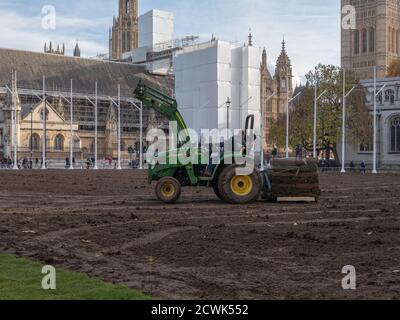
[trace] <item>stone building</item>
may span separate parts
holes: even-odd
[[[378,79],[377,84],[378,90],[386,85],[385,89],[377,98],[377,154],[378,168],[400,168],[400,77],[395,78],[382,78]],[[372,165],[373,155],[373,142],[371,141],[368,143],[347,144],[345,156],[347,166],[352,160],[356,165],[364,161],[370,166]],[[367,102],[372,114],[373,104],[374,79],[362,80],[361,83],[367,90]],[[339,143],[338,149],[341,158],[341,143]]]
[[[123,159],[129,159],[128,147],[140,150],[140,113],[131,105],[134,98],[133,91],[140,79],[149,85],[170,94],[172,86],[170,78],[149,75],[143,68],[128,64],[62,56],[5,49],[0,49],[0,157],[11,157],[13,153],[12,117],[12,113],[16,110],[18,158],[26,157],[41,158],[43,133],[43,113],[44,103],[42,98],[43,76],[46,76],[46,158],[61,161],[69,156],[71,135],[70,120],[70,80],[73,79],[73,123],[74,155],[77,160],[93,157],[95,129],[94,114],[95,82],[98,81],[98,158],[116,157],[118,153],[118,108],[114,105],[118,98],[118,83],[121,87],[121,149]],[[155,124],[162,129],[168,129],[168,123],[158,115],[151,114],[150,110],[143,109],[143,135],[145,140],[148,127]],[[16,85],[11,81],[13,69],[17,74],[17,81]],[[10,91],[17,92],[14,99]]]
[[[50,54],[65,55],[65,44],[63,43],[62,47],[60,50],[60,45],[58,44],[56,49],[53,48],[53,45],[51,41],[50,42],[48,47],[46,42],[44,45],[44,53]]]
[[[124,53],[129,52],[138,47],[138,0],[119,0],[119,12],[118,17],[114,17],[113,21],[113,25],[109,32],[109,55],[111,60],[121,60]]]
[[[354,70],[360,79],[366,79],[373,78],[374,72],[373,67],[377,65],[378,77],[385,77],[391,62],[400,57],[400,4],[398,0],[341,0],[342,7],[346,5],[353,5],[356,11],[356,30],[342,28],[341,53],[342,67],[348,70]]]
[[[284,40],[282,43],[282,49],[280,55],[277,60],[274,76],[273,77],[268,69],[267,53],[265,48],[263,51],[261,69],[261,108],[264,108],[264,135],[266,138],[267,142],[265,146],[266,151],[271,148],[272,143],[268,138],[270,119],[277,119],[278,115],[286,112],[286,106],[288,99],[292,97],[293,93],[293,77],[291,61],[286,51],[286,44]],[[267,101],[267,100],[275,91],[276,95],[271,99]]]

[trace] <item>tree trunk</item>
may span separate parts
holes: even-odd
[[[335,161],[335,165],[338,166],[340,165],[339,154],[338,156],[337,145],[335,142],[332,147],[332,151],[334,155]]]

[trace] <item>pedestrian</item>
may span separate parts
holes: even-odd
[[[69,168],[70,166],[70,161],[68,156],[65,160],[65,168]]]
[[[35,160],[35,169],[37,169],[38,168],[39,160],[37,157]]]
[[[366,164],[364,160],[363,160],[360,165],[360,174],[366,174]]]
[[[355,166],[354,161],[351,161],[350,164],[350,173],[355,172]]]

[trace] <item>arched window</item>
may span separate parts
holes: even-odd
[[[46,114],[46,121],[48,121],[49,115],[49,111],[47,107],[45,112]],[[40,120],[43,121],[43,107],[40,111]]]
[[[281,81],[281,88],[285,89],[286,87],[286,80],[284,77]]]
[[[390,148],[391,152],[400,152],[400,116],[397,116],[391,119],[389,126],[390,126]]]
[[[379,94],[376,99],[377,99],[377,101],[381,106],[383,103],[383,96],[382,92],[380,93]]]
[[[40,138],[38,134],[34,133],[31,137],[29,141],[29,144],[30,150],[36,151],[34,150],[39,150],[40,142]]]
[[[368,40],[367,31],[368,30],[364,29],[362,31],[362,53],[366,53],[368,48]]]
[[[396,35],[396,43],[397,49],[396,51],[397,55],[400,55],[400,30],[397,30]]]
[[[127,47],[126,49],[128,52],[131,51],[131,33],[129,30],[126,35],[127,39],[126,38]]]
[[[390,89],[391,90],[386,90],[385,93],[385,102],[389,102],[393,105],[395,102],[395,93],[394,91]]]
[[[358,30],[355,30],[354,35],[354,54],[359,54],[360,50],[360,34]]]
[[[369,52],[374,52],[375,50],[375,32],[374,28],[371,28],[369,32]]]
[[[126,32],[124,32],[126,31],[122,32],[122,51],[125,52],[126,52]]]
[[[63,151],[64,149],[64,137],[60,134],[59,134],[55,137],[54,142],[54,149],[57,151]]]

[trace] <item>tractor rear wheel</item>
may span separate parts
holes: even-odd
[[[229,203],[234,204],[245,204],[250,203],[256,201],[259,197],[262,190],[262,183],[261,178],[257,171],[254,170],[250,175],[237,175],[236,170],[240,166],[233,165],[224,169],[221,173],[218,180],[218,189],[221,195],[223,200]]]
[[[158,199],[159,200],[169,204],[174,203],[178,200],[181,194],[181,186],[180,182],[176,179],[172,177],[164,177],[157,182],[156,189],[156,195]]]

